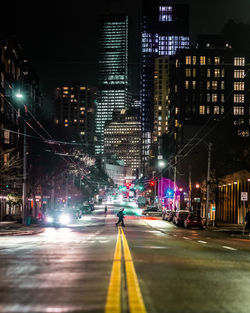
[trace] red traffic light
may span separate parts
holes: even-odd
[[[127,183],[126,186],[128,188],[132,185],[129,183]]]
[[[155,186],[155,181],[150,181],[150,186]]]

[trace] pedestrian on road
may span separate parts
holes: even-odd
[[[247,208],[247,212],[245,218],[246,225],[246,229],[248,229],[249,233],[249,237],[250,235],[250,208]]]
[[[124,226],[125,228],[124,221],[124,215],[123,210],[124,212],[124,208],[122,208],[117,214],[118,219],[119,218],[117,223],[116,224],[117,227],[121,222],[123,228]]]
[[[105,205],[105,217],[107,214],[107,205]]]

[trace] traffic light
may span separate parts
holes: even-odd
[[[154,187],[155,185],[155,181],[151,180],[153,181],[150,181],[150,186]]]
[[[130,188],[131,184],[132,183],[126,183],[126,187],[129,188]]]

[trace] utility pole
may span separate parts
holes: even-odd
[[[53,211],[55,207],[55,191],[54,187],[55,189],[55,184],[54,184],[55,182],[54,177],[55,179],[54,175],[54,171],[52,177],[52,183],[51,198],[51,210]]]
[[[209,208],[209,204],[210,188],[210,177],[211,161],[211,152],[212,144],[213,143],[209,142],[208,147],[208,160],[207,177],[207,187],[206,204],[206,227],[208,227],[208,222]]]
[[[176,182],[177,166],[177,155],[175,155],[174,158],[174,210],[176,206]]]
[[[23,207],[23,224],[27,224],[27,185],[27,135],[27,128],[26,121],[24,121],[24,127],[23,149],[23,195],[22,199]],[[25,114],[26,117],[26,112]],[[26,107],[25,110],[26,111]]]
[[[191,212],[191,206],[192,208],[191,201],[191,196],[192,188],[191,173],[191,164],[189,167],[189,209]]]

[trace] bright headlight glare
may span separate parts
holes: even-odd
[[[47,218],[47,222],[49,222],[49,223],[53,222],[53,218],[49,216]]]
[[[64,225],[69,223],[70,221],[70,217],[68,215],[64,214],[61,215],[59,220],[61,224],[65,224]]]

